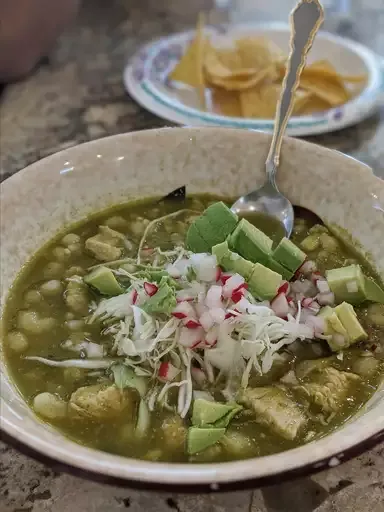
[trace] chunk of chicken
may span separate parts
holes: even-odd
[[[124,235],[106,226],[99,226],[99,233],[96,235],[87,239],[85,243],[86,249],[92,253],[97,260],[104,261],[111,261],[121,257],[125,238]]]
[[[247,388],[241,396],[240,402],[254,411],[256,417],[256,421],[271,428],[274,432],[289,440],[293,440],[297,435],[299,430],[303,427],[307,420],[307,418],[299,407],[288,395],[282,388],[272,387]]]
[[[123,412],[132,412],[134,407],[134,395],[127,390],[121,390],[114,385],[102,384],[98,384],[79,388],[72,395],[69,402],[69,407],[78,417],[82,417],[107,420],[109,419],[113,420]]]
[[[310,381],[302,385],[294,387],[294,390],[297,394],[319,408],[326,413],[336,412],[339,408],[341,404],[347,397],[352,384],[360,380],[359,376],[355,374],[338,370],[332,367],[328,367],[321,370],[312,372],[310,376]]]

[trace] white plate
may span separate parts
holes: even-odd
[[[202,111],[198,107],[198,99],[194,90],[189,88],[176,89],[168,82],[167,77],[182,55],[194,35],[194,31],[188,31],[153,41],[142,48],[129,62],[124,71],[124,81],[126,89],[133,98],[146,109],[167,120],[183,125],[218,126],[268,131],[273,130],[273,120],[230,117]],[[308,57],[309,63],[319,59],[327,59],[343,74],[355,75],[366,72],[368,78],[367,85],[359,95],[344,105],[316,114],[290,118],[287,130],[288,135],[300,136],[316,134],[337,130],[356,123],[373,113],[378,106],[384,89],[384,60],[369,49],[355,42],[321,31],[317,37]],[[277,44],[284,52],[288,54],[289,28],[287,24],[274,23],[262,25],[242,25],[230,28],[227,34],[237,36],[249,33],[266,37]]]

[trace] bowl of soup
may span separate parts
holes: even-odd
[[[174,128],[119,135],[77,146],[46,158],[11,177],[1,185],[1,329],[1,427],[4,438],[22,450],[58,468],[93,478],[148,489],[160,488],[183,491],[235,489],[268,484],[334,466],[376,444],[384,438],[383,389],[384,361],[384,185],[367,166],[342,154],[295,139],[284,139],[278,185],[295,206],[295,226],[290,240],[268,217],[240,218],[229,209],[237,197],[261,186],[265,179],[264,164],[270,141],[269,134],[213,128]]]

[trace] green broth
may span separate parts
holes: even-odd
[[[20,329],[20,311],[35,311],[41,318],[52,319],[52,325],[44,332],[26,332],[28,348],[18,353],[4,342],[4,351],[8,370],[21,394],[31,406],[36,395],[45,392],[54,394],[67,402],[78,388],[103,383],[113,384],[107,371],[54,368],[24,358],[24,355],[58,359],[76,358],[62,344],[70,338],[75,344],[80,338],[111,347],[113,342],[102,330],[99,323],[81,324],[88,311],[81,311],[81,303],[76,310],[68,306],[68,278],[85,273],[89,267],[100,264],[84,246],[85,240],[96,235],[100,225],[106,225],[124,235],[129,242],[121,250],[120,259],[135,258],[143,231],[153,219],[183,209],[190,211],[158,225],[143,244],[143,262],[153,249],[159,245],[165,251],[183,243],[187,226],[195,216],[210,204],[221,199],[214,196],[200,195],[181,201],[158,202],[148,201],[119,206],[91,217],[68,229],[42,248],[21,272],[9,294],[4,319],[5,334]],[[136,410],[125,411],[114,419],[74,418],[70,415],[49,421],[62,433],[84,445],[120,455],[150,460],[203,462],[222,461],[266,455],[293,448],[324,435],[338,428],[362,407],[379,385],[383,365],[380,359],[378,370],[354,383],[341,408],[326,421],[319,415],[313,414],[295,439],[287,441],[266,426],[258,424],[246,408],[232,422],[229,429],[247,439],[246,449],[236,451],[221,443],[193,456],[186,454],[184,437],[178,443],[177,436],[167,437],[164,422],[180,421],[181,427],[177,432],[182,432],[182,426],[191,424],[189,415],[183,420],[175,419],[175,413],[159,407],[152,413],[150,434],[138,440],[133,436],[133,427],[136,421]],[[289,349],[283,352],[289,356],[285,362],[262,377],[252,374],[250,384],[255,387],[280,384],[280,378],[301,361],[332,356],[324,343],[316,343],[317,352],[304,344],[292,353]],[[383,337],[384,326],[372,325],[368,307],[357,308],[358,316],[369,334],[369,342],[345,350],[342,361],[333,355],[328,364],[339,370],[353,372],[356,362],[371,344],[379,345]],[[334,244],[333,250],[326,250],[320,245],[308,253],[309,257],[317,262],[320,271],[348,264],[356,258],[343,243],[332,236]],[[316,220],[311,216],[299,210],[292,239],[298,245],[307,237]],[[307,404],[297,394],[289,392],[301,410],[306,411]],[[87,304],[96,299],[95,293],[87,289],[84,293]],[[208,389],[214,393],[220,389],[220,383]],[[69,233],[75,236],[62,240]],[[224,202],[232,204],[228,198]]]

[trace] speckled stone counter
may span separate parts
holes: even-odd
[[[0,100],[0,174],[3,179],[36,160],[71,145],[112,134],[163,126],[169,124],[142,109],[124,91],[121,75],[126,60],[147,40],[187,28],[193,24],[198,10],[210,4],[204,0],[87,0],[76,22],[61,39],[47,61],[27,80],[6,88]],[[384,445],[379,446],[359,458],[312,477],[260,491],[203,496],[162,495],[116,488],[90,482],[56,472],[20,454],[4,444],[0,444],[0,512],[114,512],[126,510],[133,512],[313,512],[384,512]],[[357,126],[332,134],[310,138],[314,142],[349,153],[371,165],[377,174],[384,177],[384,108],[379,112]],[[340,28],[340,33],[359,39],[384,53],[384,0],[360,0],[360,11],[354,14],[360,24],[344,23]]]

